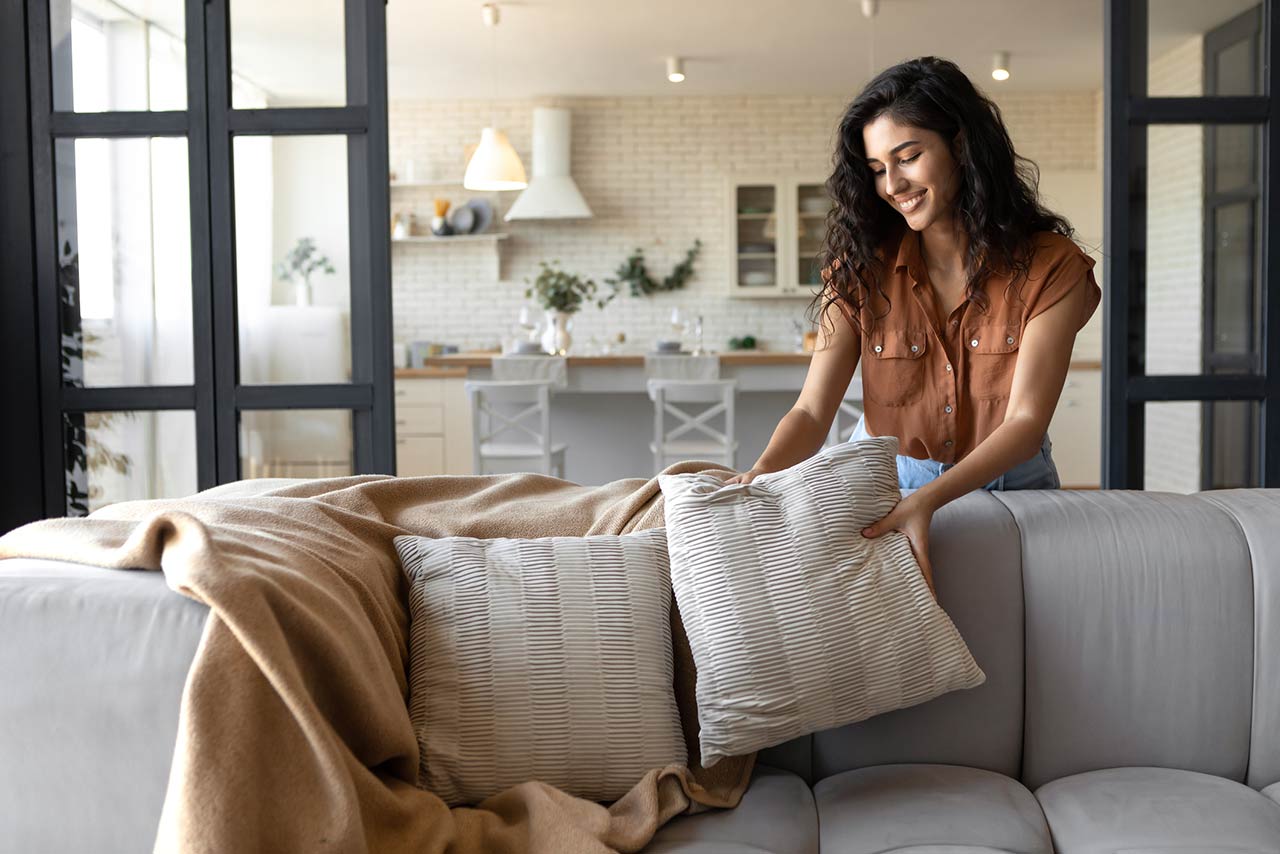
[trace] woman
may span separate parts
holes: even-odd
[[[757,463],[728,482],[749,482],[759,474],[787,468],[819,450],[861,358],[865,414],[852,438],[889,434],[899,438],[899,486],[914,489],[888,515],[862,532],[870,538],[894,529],[905,533],[932,589],[927,533],[934,511],[971,490],[1060,488],[1046,433],[1068,371],[1076,333],[1090,319],[1102,296],[1092,274],[1093,261],[1074,244],[1070,224],[1038,203],[1036,167],[1016,154],[996,105],[978,92],[954,63],[928,56],[902,63],[880,73],[845,111],[827,190],[834,201],[823,256],[825,285],[812,307],[819,320],[819,341],[798,400],[778,425]]]

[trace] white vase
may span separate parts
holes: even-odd
[[[310,306],[312,303],[312,287],[309,281],[305,280],[295,282],[295,304],[301,306]]]
[[[570,331],[572,314],[552,309],[545,312],[545,329],[541,338],[541,343],[544,351],[553,355],[566,355],[572,343]]]

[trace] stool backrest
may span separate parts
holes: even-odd
[[[492,379],[498,381],[549,381],[553,389],[564,389],[567,385],[567,361],[565,357],[541,355],[504,355],[494,357],[491,361]]]
[[[471,403],[473,434],[473,460],[477,473],[482,471],[482,445],[505,433],[514,433],[523,438],[519,444],[538,446],[548,462],[551,454],[550,415],[551,382],[547,380],[496,380],[492,381],[466,381],[465,387]],[[514,414],[510,414],[509,406],[527,405]],[[494,407],[499,404],[509,405],[505,412]]]
[[[645,355],[645,374],[647,379],[706,380],[717,380],[720,376],[720,360],[718,355],[681,355],[649,353]]]
[[[735,433],[734,413],[737,380],[710,380],[706,381],[661,379],[649,379],[647,384],[649,396],[655,403],[655,440],[660,443],[671,442],[683,437],[696,438],[690,434],[699,433],[727,446],[733,442]],[[694,413],[674,405],[679,403],[704,403],[713,405],[701,411]],[[718,415],[723,415],[724,431],[715,430],[710,423]],[[666,418],[669,414],[675,421],[675,426],[667,431]]]

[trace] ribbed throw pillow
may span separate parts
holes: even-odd
[[[860,529],[884,517],[900,499],[896,467],[897,439],[880,437],[838,445],[783,471],[761,475],[748,484],[724,485],[721,479],[705,474],[661,475],[674,593],[696,665],[702,765],[709,767],[723,757],[746,754],[809,733],[854,722],[891,710],[921,703],[948,691],[980,685],[985,678],[950,619],[931,596],[905,535],[894,531],[875,539],[863,538]]]
[[[453,806],[477,803],[523,781],[539,780],[589,800],[613,801],[625,793],[650,769],[689,761],[673,691],[673,657],[670,630],[671,589],[664,530],[654,529],[632,534],[534,539],[501,539],[396,537],[394,543],[409,580],[409,710],[420,747],[420,784]]]

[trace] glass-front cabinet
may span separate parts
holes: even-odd
[[[740,298],[810,298],[821,281],[818,260],[826,230],[826,220],[831,204],[822,178],[810,176],[772,175],[768,176],[734,176],[729,179],[727,194],[730,253],[729,295]]]

